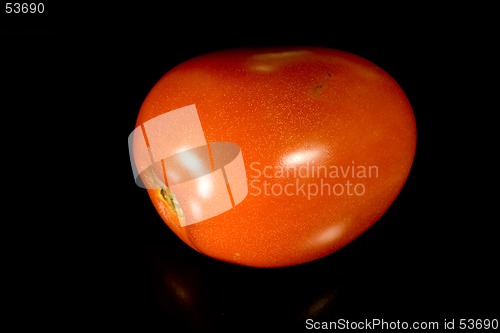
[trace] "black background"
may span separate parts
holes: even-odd
[[[8,257],[20,286],[13,289],[18,294],[11,306],[26,315],[26,310],[51,308],[42,321],[54,325],[118,329],[129,327],[142,332],[236,332],[248,329],[290,332],[304,330],[307,317],[320,321],[350,320],[433,321],[499,318],[497,215],[496,121],[492,116],[497,112],[493,26],[488,9],[454,8],[355,8],[323,8],[311,3],[307,8],[294,7],[271,12],[266,6],[218,7],[184,10],[145,6],[96,9],[53,7],[42,17],[2,17],[3,103],[4,125],[15,124],[16,134],[5,136],[7,160],[28,158],[28,165],[37,167],[21,171],[25,177],[9,177],[18,185],[7,188],[36,189],[10,195],[12,202],[23,205],[10,225],[17,226]],[[388,211],[370,230],[336,253],[314,262],[281,269],[258,269],[231,265],[199,255],[174,236],[157,215],[145,191],[134,184],[128,154],[127,138],[135,125],[135,118],[148,91],[165,72],[186,59],[211,51],[235,46],[316,45],[341,49],[360,55],[382,67],[399,82],[414,108],[418,133],[417,152],[411,174],[401,194]],[[29,134],[30,144],[24,144],[19,129]],[[61,320],[70,317],[70,325]]]

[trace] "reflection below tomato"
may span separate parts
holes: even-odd
[[[223,329],[238,331],[243,327],[259,329],[263,327],[294,330],[303,326],[306,319],[323,317],[335,309],[336,299],[342,291],[344,277],[328,263],[320,263],[305,267],[294,267],[268,270],[230,265],[207,258],[201,259],[194,253],[184,253],[180,256],[168,246],[150,246],[147,254],[155,287],[154,293],[161,310],[160,321],[170,328],[174,326],[183,331],[217,331]]]

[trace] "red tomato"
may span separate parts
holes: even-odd
[[[176,142],[189,142],[190,155],[210,157],[212,166],[210,171],[184,176],[182,194],[175,193],[172,179],[175,172],[169,169],[167,156],[154,157],[156,176],[163,180],[147,191],[158,213],[169,228],[189,246],[203,254],[226,262],[255,267],[281,267],[309,262],[328,255],[348,244],[374,224],[388,209],[400,192],[410,172],[416,148],[416,125],[412,108],[403,90],[389,74],[373,63],[352,53],[321,47],[276,47],[272,48],[247,48],[224,50],[196,57],[174,67],[160,79],[145,98],[137,119],[137,128],[147,135],[146,146],[176,144],[176,154],[187,148]],[[180,114],[173,111],[190,109],[200,120],[192,128],[187,124],[176,125],[182,118],[169,122],[158,116]],[[211,191],[217,193],[195,208],[190,200],[201,200],[202,192],[196,193],[208,180]],[[203,146],[202,132],[207,143],[218,142],[233,143],[218,147],[220,153],[233,154],[214,164],[216,146]],[[203,217],[187,226],[184,220],[189,214]],[[231,160],[241,162],[240,168],[230,169]],[[133,144],[136,166],[141,154]],[[216,183],[216,174],[228,184]],[[232,201],[227,207],[227,194]],[[163,132],[159,124],[169,128]],[[181,163],[173,169],[182,170]],[[151,177],[141,173],[141,179]],[[236,158],[239,146],[241,157]]]

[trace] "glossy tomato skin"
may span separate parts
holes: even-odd
[[[195,104],[207,142],[231,142],[240,146],[244,161],[249,188],[248,196],[232,209],[202,222],[182,227],[159,189],[148,189],[148,193],[156,209],[168,227],[189,246],[203,254],[226,262],[255,267],[284,267],[309,262],[333,253],[356,238],[374,224],[386,211],[400,192],[410,172],[416,148],[416,125],[412,108],[403,90],[389,74],[371,62],[351,53],[323,47],[293,47],[229,49],[198,56],[174,67],[160,79],[145,98],[137,119],[137,126],[166,112],[189,105]],[[284,175],[282,170],[292,170],[297,173]]]

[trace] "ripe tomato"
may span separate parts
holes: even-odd
[[[413,110],[403,90],[389,74],[372,62],[351,53],[323,47],[276,47],[272,48],[246,48],[223,50],[195,57],[171,69],[152,88],[139,110],[137,126],[148,147],[156,185],[146,189],[153,204],[166,225],[189,246],[203,254],[226,262],[255,267],[281,267],[309,262],[330,254],[346,245],[368,229],[383,215],[399,194],[410,172],[416,148],[416,125]],[[212,177],[206,172],[184,176],[182,194],[176,193],[171,178],[176,174],[167,166],[169,156],[151,157],[152,144],[167,145],[174,141],[176,155],[189,150],[184,167],[189,169],[201,159],[210,157]],[[160,118],[165,115],[182,115],[179,110],[188,110],[190,124],[177,124],[183,118]],[[132,143],[135,165],[140,165],[147,154]],[[209,196],[201,205],[190,205],[200,199],[208,181]],[[151,181],[151,174],[141,173],[145,165],[137,170],[143,180]],[[223,206],[221,193],[231,199],[231,206]],[[215,161],[216,147],[220,154],[229,153],[219,162]],[[189,216],[204,216],[187,225],[185,219]],[[231,159],[241,166],[229,169]],[[182,163],[178,162],[173,168],[182,172]],[[210,177],[201,182],[195,183],[202,176]],[[222,178],[226,184],[215,183]]]

